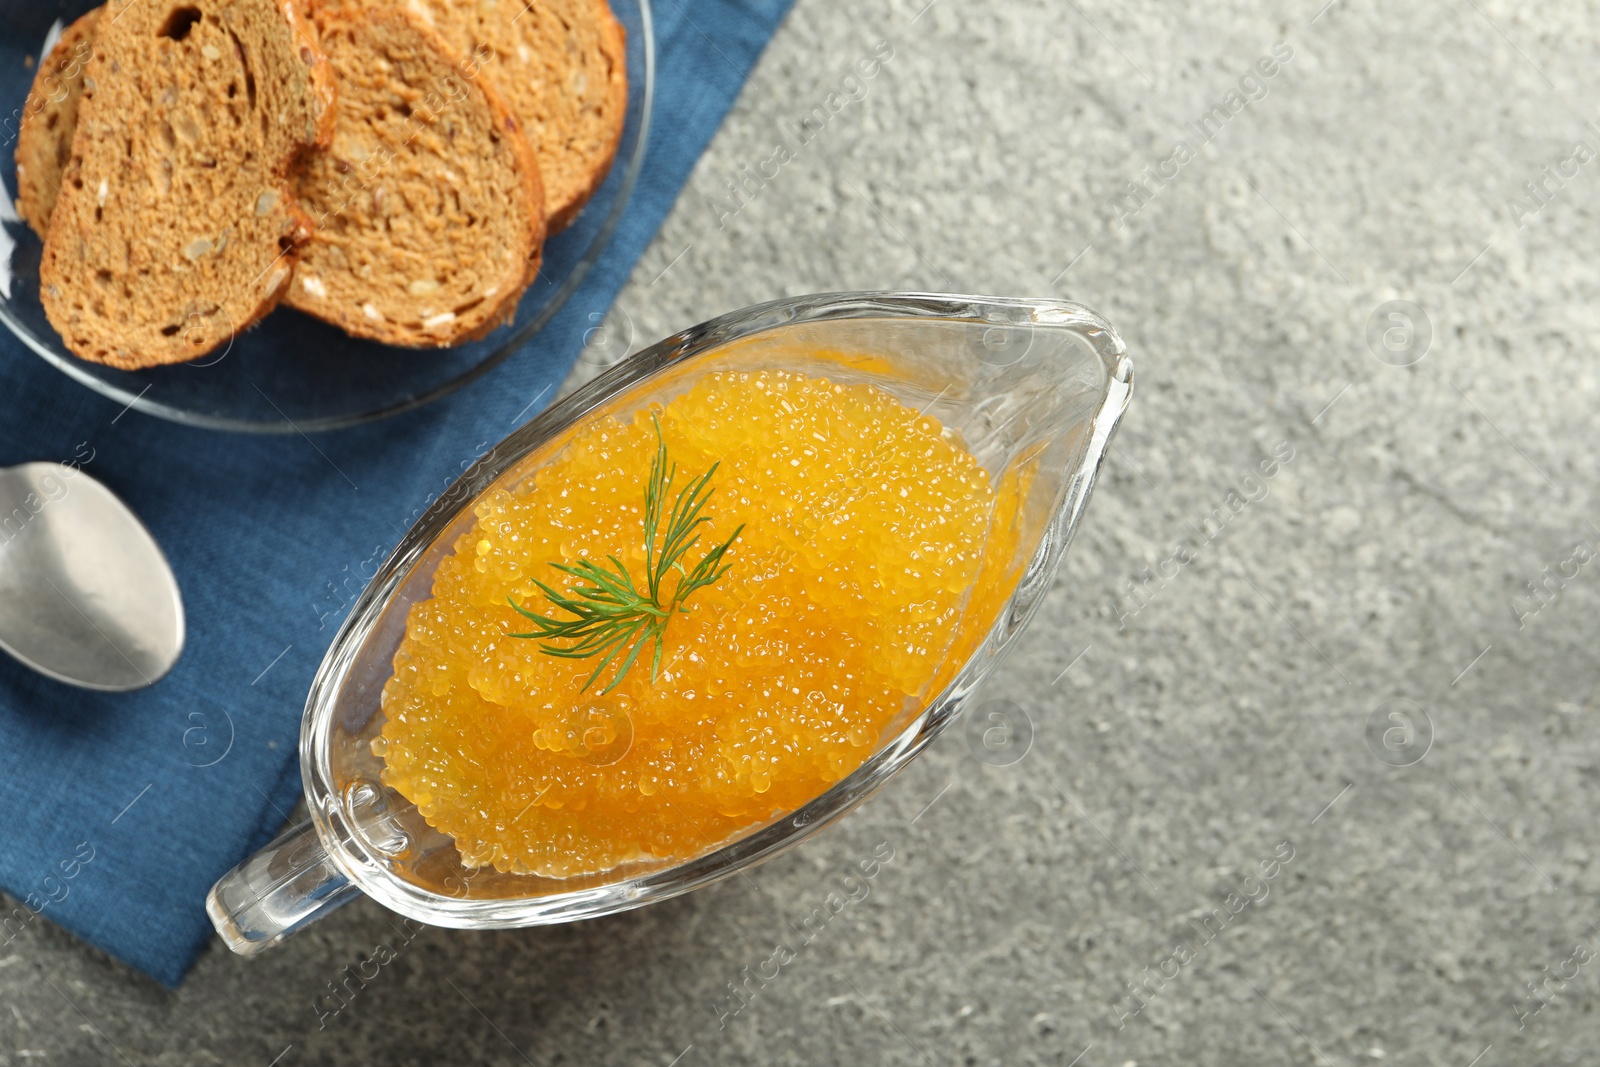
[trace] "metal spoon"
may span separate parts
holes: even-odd
[[[41,462],[0,469],[0,648],[37,672],[66,683],[95,690],[124,691],[147,687],[168,672],[180,655],[184,641],[184,614],[178,585],[160,548],[136,516],[106,487],[76,467]]]

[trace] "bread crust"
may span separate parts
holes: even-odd
[[[545,234],[544,196],[536,154],[503,97],[422,20],[394,7],[317,12],[321,41],[346,80],[331,148],[309,161],[295,189],[298,198],[317,218],[320,232],[306,248],[285,303],[356,336],[402,347],[446,347],[481,337],[512,318],[524,290],[538,274]],[[421,235],[433,247],[419,247],[416,235],[430,223],[449,226],[409,199],[412,225],[396,228],[384,214],[385,196],[405,195],[407,182],[429,165],[442,168],[444,182],[476,212],[495,215],[484,224],[508,245],[502,269],[453,297],[471,308],[431,306],[429,293],[405,293],[404,283],[440,286],[433,276],[415,280],[372,265],[410,264],[452,275],[448,254],[455,240],[470,242],[472,234],[435,229]],[[472,123],[474,106],[490,141],[509,150],[512,187],[508,198],[462,189],[450,167],[482,162],[463,148],[459,156],[428,153],[437,127],[449,128],[448,145],[456,144],[456,123]],[[383,42],[391,42],[407,59],[400,64]],[[426,92],[409,83],[419,76],[428,79]],[[406,108],[406,119],[398,122],[390,108]],[[376,80],[367,67],[381,64],[382,78]],[[490,254],[470,266],[487,268]],[[438,298],[450,298],[448,279]],[[362,157],[353,165],[338,154]]]
[[[572,223],[606,179],[618,150],[625,123],[628,93],[626,71],[626,30],[611,10],[607,0],[592,0],[596,14],[602,52],[615,75],[607,82],[607,101],[605,113],[609,120],[603,127],[604,149],[588,171],[587,180],[576,187],[564,202],[556,205],[551,227],[551,233],[559,232]]]
[[[18,190],[18,212],[41,239],[45,237],[68,159],[83,83],[83,74],[93,47],[95,23],[102,9],[95,7],[64,29],[50,53],[41,62],[23,109],[15,153]]]
[[[545,190],[548,231],[555,234],[571,223],[606,179],[623,135],[627,104],[626,35],[606,0],[312,0],[318,18],[325,12],[396,5],[426,20],[451,47],[482,69],[517,117],[539,157]],[[592,84],[591,73],[598,73],[601,85]]]
[[[211,352],[265,316],[280,302],[313,224],[291,196],[291,177],[302,155],[331,138],[336,93],[332,70],[294,0],[110,0],[99,20],[60,196],[49,219],[39,277],[45,312],[71,351],[83,358],[129,370],[195,359]],[[248,94],[247,118],[261,123],[260,139],[242,134],[239,93]],[[177,181],[210,188],[168,200]],[[188,226],[195,239],[174,245],[172,236],[179,225]],[[255,69],[266,61],[288,68],[262,68],[259,88]],[[281,106],[275,115],[263,113],[273,102]],[[157,95],[153,87],[164,78],[170,81]]]
[[[310,88],[316,102],[317,125],[312,136],[302,143],[300,151],[291,162],[291,172],[309,153],[326,148],[331,141],[336,119],[337,77],[332,65],[320,46],[315,26],[309,16],[309,0],[277,0],[278,5],[289,26],[300,55],[309,73]]]

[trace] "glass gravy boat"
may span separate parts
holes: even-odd
[[[1113,327],[1085,307],[1064,301],[849,292],[765,303],[686,330],[632,356],[525,424],[477,461],[411,528],[354,605],[312,683],[303,719],[300,758],[310,817],[217,881],[206,901],[214,925],[231,950],[248,956],[271,946],[360,892],[421,923],[458,928],[499,928],[548,924],[610,914],[679,895],[787,850],[858,805],[936,738],[995,667],[1048,590],[1131,392],[1131,364]],[[518,481],[561,449],[575,427],[606,413],[626,418],[650,403],[671,401],[707,372],[764,369],[797,370],[839,382],[868,382],[955,430],[995,483],[1020,478],[1014,513],[990,518],[1017,524],[1016,552],[998,579],[1013,587],[981,637],[959,643],[971,651],[961,663],[945,662],[926,701],[898,717],[863,764],[813,800],[696,856],[571,879],[556,879],[464,866],[451,838],[429,826],[413,805],[381,780],[382,761],[369,747],[384,725],[380,699],[411,605],[430,596],[435,569],[475,520],[472,505],[490,486]]]

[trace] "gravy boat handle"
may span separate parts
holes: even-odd
[[[241,955],[255,955],[274,946],[297,931],[361,894],[359,889],[332,863],[312,822],[308,820],[290,828],[217,881],[207,896],[206,908],[214,926],[230,950]]]

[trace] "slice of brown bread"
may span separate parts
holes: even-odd
[[[445,346],[480,336],[511,317],[523,291],[536,275],[544,236],[543,193],[535,154],[506,105],[482,78],[473,78],[456,55],[422,21],[399,9],[375,9],[319,16],[322,44],[340,77],[339,103],[331,147],[309,158],[294,190],[314,220],[318,231],[303,253],[286,303],[358,336],[407,347]]]
[[[83,85],[83,74],[92,53],[95,22],[101,9],[96,8],[78,18],[64,30],[49,54],[42,59],[23,109],[15,153],[19,214],[43,239],[68,159]]]
[[[537,152],[546,196],[545,210],[551,234],[569,225],[603,181],[613,161],[623,129],[627,100],[625,33],[605,0],[403,0],[316,0],[319,8],[399,6],[428,20],[452,48],[467,58],[468,70],[481,70],[510,106]]]
[[[333,122],[333,74],[291,0],[110,0],[98,19],[64,180],[48,228],[39,276],[45,312],[73,353],[126,369],[186,361],[208,353],[272,310],[286,289],[311,223],[290,195],[290,174],[303,154],[328,142]]]

